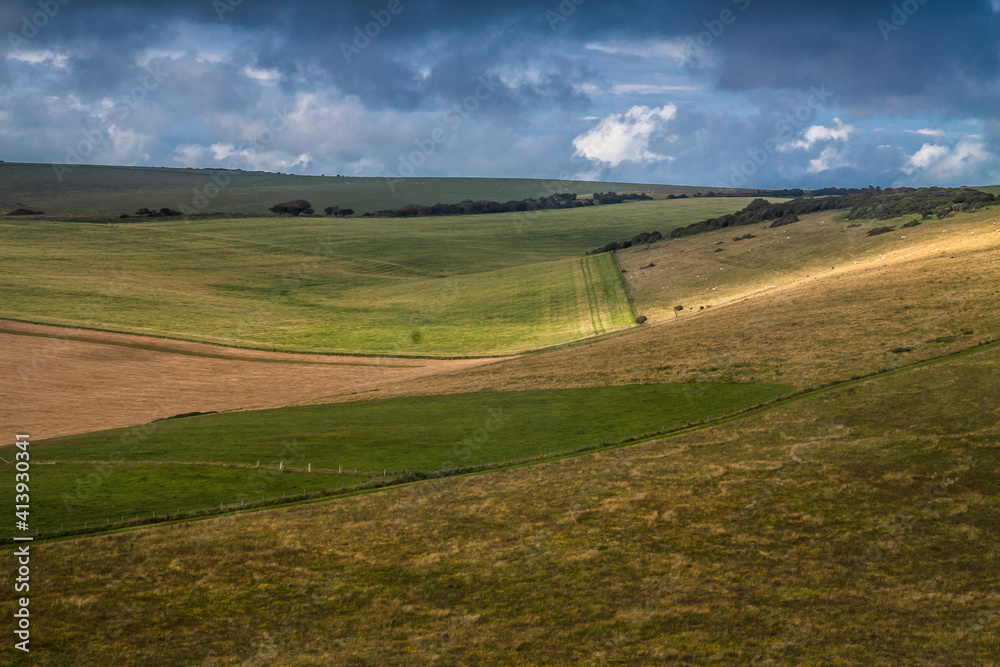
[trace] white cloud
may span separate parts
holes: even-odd
[[[113,125],[108,128],[108,138],[111,142],[105,153],[110,164],[136,164],[147,162],[151,156],[145,151],[145,147],[152,141],[153,137],[129,128],[123,128]]]
[[[250,67],[248,66],[243,68],[242,73],[249,78],[261,81],[275,81],[280,78],[280,73],[274,69],[265,69]]]
[[[50,50],[37,50],[11,53],[6,57],[14,60],[35,65],[42,65],[65,69],[69,61],[69,55],[64,53],[60,53]]]
[[[924,129],[912,130],[905,130],[906,133],[916,134],[924,136],[940,137],[945,135],[947,133],[943,130],[936,129],[922,128]]]
[[[649,84],[614,84],[612,90],[614,95],[620,95],[637,94],[641,95],[654,94],[661,94],[675,92],[691,92],[703,89],[698,86],[671,85]]]
[[[780,150],[801,149],[808,149],[818,142],[827,141],[847,141],[856,128],[853,126],[844,124],[839,118],[834,118],[829,128],[821,125],[813,125],[806,131],[802,139],[779,147]]]
[[[189,144],[179,146],[174,149],[173,159],[179,164],[186,166],[204,166],[212,163],[229,168],[241,168],[249,170],[280,171],[290,171],[297,168],[306,169],[313,160],[311,154],[305,153],[297,155],[278,150],[259,150],[254,147],[241,148],[231,143],[220,143],[207,146]]]
[[[842,167],[850,166],[845,153],[838,151],[832,146],[827,146],[821,153],[819,157],[811,160],[807,169],[807,173],[819,173]]]
[[[925,143],[917,152],[910,156],[903,170],[909,174],[921,169],[925,169],[949,153],[949,149],[945,146],[935,145]]]
[[[573,142],[576,154],[594,161],[607,163],[612,166],[616,166],[625,161],[644,163],[673,159],[671,157],[657,154],[650,151],[649,147],[652,139],[665,136],[667,123],[676,116],[677,109],[672,103],[659,108],[652,108],[644,106],[634,106],[624,114],[613,114],[600,121],[592,130],[576,137]]]
[[[962,140],[951,149],[945,146],[925,143],[921,148],[908,158],[903,170],[906,174],[911,175],[918,171],[925,170],[930,177],[941,179],[954,178],[968,172],[990,159],[990,154],[983,143],[967,140]]]
[[[716,63],[709,52],[699,47],[696,43],[689,39],[675,38],[663,40],[592,42],[585,45],[585,49],[613,55],[627,55],[652,60],[672,59],[678,67],[689,66],[708,67]]]

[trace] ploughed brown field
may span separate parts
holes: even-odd
[[[223,347],[191,342],[0,320],[0,374],[19,385],[0,405],[0,423],[5,434],[28,433],[37,439],[139,424],[184,413],[261,408],[327,402],[343,396],[367,392],[390,383],[411,381],[434,374],[461,370],[497,361],[493,359],[441,360],[335,356],[283,353]]]

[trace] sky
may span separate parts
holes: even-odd
[[[869,2],[841,1],[733,0],[675,2],[575,0],[480,2],[469,0],[347,0],[336,2],[293,0],[146,0],[0,0],[0,161],[256,169],[289,173],[388,177],[429,176],[557,178],[756,188],[1000,184],[1000,0]]]

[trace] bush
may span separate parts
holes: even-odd
[[[277,204],[269,208],[270,211],[278,215],[286,215],[297,216],[304,213],[308,215],[314,213],[312,206],[307,200],[294,200]]]
[[[635,320],[637,324],[641,325],[647,322],[648,318],[645,316],[638,316]]]
[[[612,242],[600,248],[586,253],[592,255],[608,252],[612,252],[616,250],[629,248],[636,245],[653,243],[664,239],[663,235],[656,230],[651,232],[643,232],[635,236],[629,240],[618,242]]]
[[[866,233],[866,236],[875,236],[896,231],[894,227],[886,226],[881,227],[877,227],[870,230]]]
[[[902,225],[902,228],[910,228],[918,226],[922,224],[919,219],[914,219]]]
[[[7,213],[8,216],[31,215],[44,215],[44,212],[40,210],[27,208],[19,208]]]

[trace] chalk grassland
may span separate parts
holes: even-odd
[[[733,243],[731,229],[695,237],[649,251],[643,247],[617,255],[624,266],[645,266],[654,252],[666,258],[644,278],[629,277],[638,314],[654,313],[651,326],[591,344],[529,355],[488,366],[422,380],[418,385],[393,385],[376,392],[379,396],[640,383],[699,381],[789,383],[798,386],[815,386],[913,363],[1000,338],[1000,234],[995,211],[963,215],[905,230],[906,240],[894,234],[865,238],[866,222],[855,242],[840,241],[858,228],[804,221],[780,229],[782,244],[755,246],[736,261],[713,251],[720,240],[729,253],[757,240]],[[736,300],[699,311],[698,304],[712,304],[714,285]],[[787,281],[776,280],[778,262],[798,277]],[[679,303],[686,308],[677,318],[671,308]],[[828,249],[833,259],[818,255],[816,248]],[[808,238],[808,244],[795,241],[798,235]],[[768,239],[761,229],[752,232]]]
[[[619,263],[627,272],[627,280],[637,309],[652,320],[673,319],[675,306],[682,305],[687,313],[795,284],[803,280],[840,275],[871,267],[898,266],[902,263],[934,257],[949,257],[959,252],[1000,248],[1000,213],[994,208],[975,213],[955,215],[943,220],[927,219],[917,227],[903,228],[914,216],[884,221],[846,221],[844,212],[831,211],[805,216],[799,222],[771,230],[760,226],[732,228],[626,250],[618,253]],[[896,232],[868,237],[868,230],[885,226],[896,227]],[[735,241],[750,233],[756,238]]]
[[[203,664],[645,664],[766,663],[992,664],[1000,651],[1000,601],[995,560],[998,504],[1000,355],[995,350],[833,391],[737,422],[635,447],[490,475],[440,481],[347,500],[32,547],[32,568],[58,584],[33,594],[31,613],[45,628],[31,644],[39,664],[62,664],[74,658],[98,663]],[[12,600],[2,600],[2,614],[13,614]]]
[[[232,345],[297,351],[440,356],[466,356],[515,352],[564,342],[630,325],[632,317],[621,304],[625,294],[616,270],[610,272],[607,257],[579,260],[586,250],[645,228],[670,228],[745,205],[746,199],[704,199],[623,204],[583,210],[541,212],[524,216],[500,215],[411,220],[246,219],[109,226],[32,220],[0,222],[0,316],[31,321],[158,335]],[[592,307],[607,315],[605,320],[593,322]],[[580,271],[589,277],[582,293]]]
[[[643,192],[660,197],[708,189],[682,186],[525,179],[418,178],[390,180],[381,178],[299,176],[283,174],[144,167],[78,166],[58,179],[52,165],[0,163],[0,214],[24,207],[43,210],[49,216],[117,216],[124,213],[132,214],[140,208],[159,209],[165,207],[184,211],[237,213],[251,215],[268,215],[268,208],[279,202],[306,198],[319,212],[331,204],[354,209],[358,214],[411,204],[456,203],[465,199],[503,201],[543,197],[562,192],[574,192],[582,195],[597,192]]]
[[[33,442],[33,518],[48,531],[118,522],[125,518],[184,513],[224,503],[227,507],[357,484],[407,471],[432,473],[545,456],[655,434],[772,400],[794,389],[785,385],[701,385],[689,384],[457,395],[346,403],[189,417],[152,423],[144,426]]]
[[[7,392],[0,406],[0,424],[4,433],[0,444],[11,444],[15,433],[28,433],[37,439],[139,424],[184,413],[260,408],[332,401],[337,396],[366,392],[395,381],[411,381],[432,374],[460,370],[489,360],[425,360],[290,354],[226,348],[196,343],[4,321],[0,321],[0,376],[16,384],[17,390]]]

